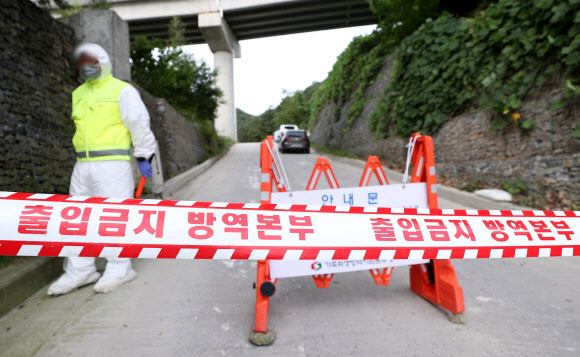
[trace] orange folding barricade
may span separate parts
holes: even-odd
[[[453,314],[459,314],[465,311],[463,291],[458,283],[454,267],[449,259],[434,259],[425,264],[410,265],[410,286],[412,291],[427,300],[447,310]],[[411,183],[426,182],[428,205],[430,209],[438,209],[436,175],[433,142],[431,136],[423,136],[417,133],[411,137],[410,141],[413,145],[410,154],[413,167]],[[272,281],[270,277],[269,260],[260,260],[257,267],[255,333],[268,333],[267,319],[270,299],[275,293],[277,280]],[[268,136],[266,140],[261,143],[261,156],[260,160],[262,177],[261,198],[261,203],[270,203],[271,194],[275,185],[278,192],[286,192],[286,187],[282,184],[277,166],[273,156],[273,143],[272,136]],[[341,187],[327,159],[323,158],[318,158],[305,190],[314,190],[323,174],[332,189]],[[369,156],[358,186],[368,186],[374,173],[380,185],[389,185],[388,180],[377,156]],[[384,286],[388,285],[394,268],[388,267],[380,269],[369,269],[375,284]],[[324,275],[313,275],[313,279],[317,288],[328,288],[334,274]]]

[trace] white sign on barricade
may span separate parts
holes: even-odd
[[[315,260],[305,261],[286,261],[282,262],[274,261],[270,261],[270,278],[273,279],[291,277],[317,275],[321,275],[344,272],[350,272],[363,270],[380,269],[389,267],[406,266],[426,263],[430,260],[404,260],[380,259],[378,260],[323,260],[319,261]]]
[[[415,183],[411,184],[402,184],[355,187],[271,193],[271,203],[281,204],[332,205],[340,206],[381,207],[428,208],[427,191],[427,183]],[[430,260],[423,259],[407,260],[393,260],[384,259],[380,260],[361,260],[351,261],[347,260],[331,261],[302,261],[294,262],[270,261],[270,275],[272,279],[276,278],[327,274],[384,268],[398,266],[406,266],[426,263]]]
[[[402,184],[395,184],[375,186],[354,187],[330,189],[322,189],[301,191],[283,192],[273,192],[271,195],[271,202],[282,204],[303,204],[337,206],[379,207],[404,208],[428,208],[427,193],[427,184],[422,183]]]

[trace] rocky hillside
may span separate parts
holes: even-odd
[[[362,156],[378,154],[388,166],[403,167],[406,138],[413,132],[419,131],[434,137],[439,181],[465,189],[500,187],[514,193],[521,203],[537,207],[577,209],[580,204],[580,29],[579,4],[568,0],[532,1],[499,0],[471,17],[454,16],[444,13],[434,20],[429,19],[395,46],[380,30],[365,38],[358,37],[339,58],[335,66],[314,97],[311,112],[312,141],[318,146]]]
[[[467,189],[494,187],[516,188],[520,179],[528,189],[522,189],[519,198],[523,203],[537,207],[571,208],[580,202],[580,140],[571,135],[576,125],[580,124],[580,100],[567,108],[547,110],[548,102],[561,98],[562,89],[554,88],[536,94],[525,101],[520,110],[522,116],[536,122],[530,130],[524,131],[514,127],[500,131],[490,130],[494,114],[490,111],[468,111],[447,121],[434,135],[438,178],[440,182]],[[381,138],[381,133],[370,130],[369,121],[385,87],[389,84],[393,61],[391,56],[386,62],[378,78],[364,93],[368,101],[358,118],[349,123],[348,113],[354,101],[340,104],[330,103],[317,115],[316,122],[312,130],[311,139],[316,145],[353,154],[359,156],[378,155],[385,165],[402,170],[405,160],[407,140],[394,135]]]

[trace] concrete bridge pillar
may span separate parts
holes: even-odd
[[[240,44],[220,12],[214,12],[202,13],[198,15],[198,21],[200,29],[214,56],[214,66],[217,71],[217,86],[223,91],[223,96],[219,104],[215,127],[218,134],[232,139],[237,141],[237,123],[235,106],[234,101],[234,67],[233,58],[241,58]]]
[[[115,11],[107,10],[91,10],[77,13],[67,18],[59,19],[66,23],[74,29],[78,43],[89,42],[98,44],[106,50],[111,59],[113,69],[112,73],[114,77],[126,81],[131,81],[129,29],[128,24],[117,15]]]
[[[237,141],[237,121],[234,100],[234,83],[233,79],[234,71],[233,55],[231,52],[223,51],[214,52],[214,66],[217,70],[217,76],[216,80],[218,88],[222,89],[223,96],[219,104],[215,124],[215,128],[219,135],[225,136]]]

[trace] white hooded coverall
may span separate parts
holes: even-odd
[[[76,162],[72,175],[70,186],[70,194],[76,196],[106,197],[121,198],[133,198],[134,190],[134,184],[131,163],[125,160]],[[148,159],[154,154],[156,147],[154,136],[150,129],[150,118],[146,108],[135,88],[129,85],[122,89],[118,103],[123,123],[130,133],[134,156]],[[64,265],[65,274],[49,289],[49,294],[57,295],[69,292],[66,288],[76,284],[73,288],[91,283],[97,280],[99,276],[95,266],[95,258],[81,257],[66,258]],[[130,258],[107,257],[108,262],[104,274],[95,287],[97,292],[107,292],[136,276],[131,266]],[[112,66],[108,55],[103,48],[95,44],[88,43],[80,46],[75,52],[76,56],[85,53],[97,58],[101,68],[101,74],[97,80],[105,77],[111,73]]]

